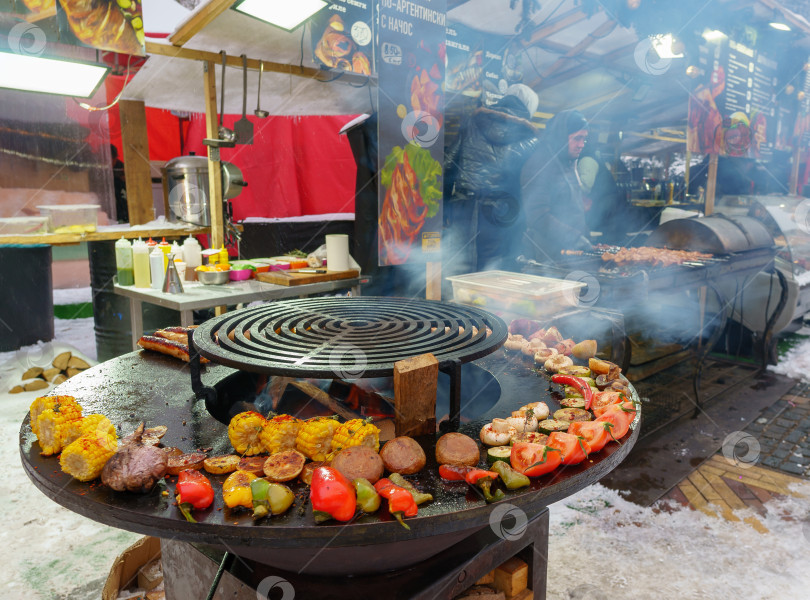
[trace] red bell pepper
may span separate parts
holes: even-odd
[[[464,478],[467,483],[471,485],[475,485],[481,478],[489,477],[493,480],[497,479],[499,476],[497,472],[474,468],[467,473],[466,473]]]
[[[356,496],[355,489],[345,476],[338,471],[330,467],[319,467],[313,471],[311,485],[310,498],[316,523],[322,522],[332,518],[336,520],[346,522],[353,518],[356,508]]]
[[[439,474],[441,478],[447,481],[465,481],[466,474],[476,469],[473,467],[462,465],[453,465],[443,464],[439,466]]]
[[[418,509],[412,494],[407,489],[396,485],[387,478],[382,478],[375,483],[374,487],[378,493],[389,501],[388,507],[389,511],[400,523],[404,527],[410,531],[410,527],[404,522],[403,517],[412,517],[417,515]]]
[[[549,447],[545,445],[527,442],[519,442],[513,445],[510,458],[511,466],[518,472],[530,477],[536,477],[549,473],[558,467],[562,461],[561,452],[557,449]]]
[[[584,421],[580,422],[572,422],[569,427],[568,433],[583,438],[587,443],[591,453],[601,451],[611,438],[610,430],[613,426],[609,423],[590,421]]]
[[[207,477],[197,470],[184,470],[179,473],[176,487],[178,507],[186,519],[190,522],[196,522],[191,515],[191,510],[208,508],[212,503],[214,499],[214,491]]]
[[[549,435],[547,446],[559,450],[562,456],[561,464],[568,465],[579,464],[585,460],[590,452],[590,447],[585,439],[570,433],[560,432],[554,432]]]
[[[561,374],[556,374],[552,376],[552,382],[562,385],[566,385],[574,387],[582,396],[585,401],[585,410],[589,409],[593,400],[593,394],[589,385],[582,379],[574,376]]]

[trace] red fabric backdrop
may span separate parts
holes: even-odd
[[[248,186],[232,201],[235,220],[251,217],[274,218],[340,212],[354,212],[356,166],[347,138],[338,134],[341,127],[356,115],[338,116],[271,117],[264,119],[248,116],[254,127],[254,144],[221,149],[221,158],[239,167]],[[189,119],[180,119],[168,111],[146,107],[150,160],[165,161],[192,152],[205,156],[207,148],[201,143],[206,134],[204,115],[194,112]],[[123,159],[118,106],[109,109],[109,132],[91,128],[90,143],[101,143],[107,134],[111,143],[118,147],[119,155]],[[124,77],[110,75],[106,81],[107,102],[112,102],[123,87]],[[231,128],[242,115],[224,115],[224,125]]]

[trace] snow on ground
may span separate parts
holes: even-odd
[[[88,286],[89,287],[56,289],[53,290],[53,303],[55,306],[59,305],[63,305],[83,303],[87,303],[92,301],[92,288]]]
[[[810,337],[791,349],[783,356],[780,356],[778,364],[770,366],[767,368],[779,374],[781,374],[810,384]]]
[[[549,543],[548,592],[549,600],[646,600],[652,598],[698,600],[805,598],[810,586],[810,503],[788,497],[769,501],[767,516],[758,517],[770,532],[762,535],[744,522],[729,522],[689,509],[658,512],[629,503],[620,494],[596,484],[551,507],[551,533]],[[21,468],[19,454],[19,428],[36,393],[0,394],[0,464],[7,465],[0,482],[0,493],[5,501],[4,527],[0,531],[0,564],[6,565],[6,585],[3,600],[97,600],[112,563],[139,535],[98,524],[59,506],[34,487]],[[56,320],[56,341],[0,355],[0,393],[9,389],[8,383],[34,362],[68,348],[90,358],[96,357],[92,318],[69,321]],[[808,372],[809,341],[790,352],[777,368],[790,375]],[[796,490],[810,497],[809,482]],[[750,513],[738,513],[742,520]]]

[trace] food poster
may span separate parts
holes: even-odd
[[[11,51],[12,53],[33,56],[48,55],[48,45],[60,42],[59,33],[56,23],[56,13],[55,0],[0,0],[0,51]]]
[[[688,149],[694,153],[711,153],[725,156],[764,159],[769,158],[775,146],[779,115],[777,63],[763,53],[730,39],[720,43],[705,45],[700,48],[700,65],[706,76],[690,96],[687,135]]]
[[[520,55],[513,53],[509,49],[511,38],[483,33],[456,23],[448,23],[446,30],[447,42],[446,104],[451,104],[454,94],[479,95],[483,94],[482,104],[489,106],[504,96],[507,86],[523,80],[518,61]]]
[[[374,39],[371,0],[334,0],[329,6],[323,9],[310,19],[310,28],[314,61],[318,64],[333,69],[367,75],[374,73],[373,55]]]
[[[142,0],[56,0],[57,18],[61,43],[84,46],[125,54],[145,56],[142,4]]]
[[[442,89],[445,70],[445,0],[381,0],[379,5],[378,74],[378,134],[379,188],[378,192],[379,262],[381,266],[440,260],[442,221],[442,187],[444,148],[444,98]]]

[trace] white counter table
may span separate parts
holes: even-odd
[[[223,285],[204,285],[197,282],[183,282],[184,292],[175,294],[165,293],[159,290],[114,284],[114,293],[130,298],[132,345],[133,349],[138,349],[137,342],[143,334],[142,302],[146,302],[180,311],[182,326],[193,325],[193,311],[220,306],[226,306],[257,301],[264,301],[299,297],[351,288],[353,295],[359,295],[362,277],[293,286],[276,285],[252,280],[233,282]]]

